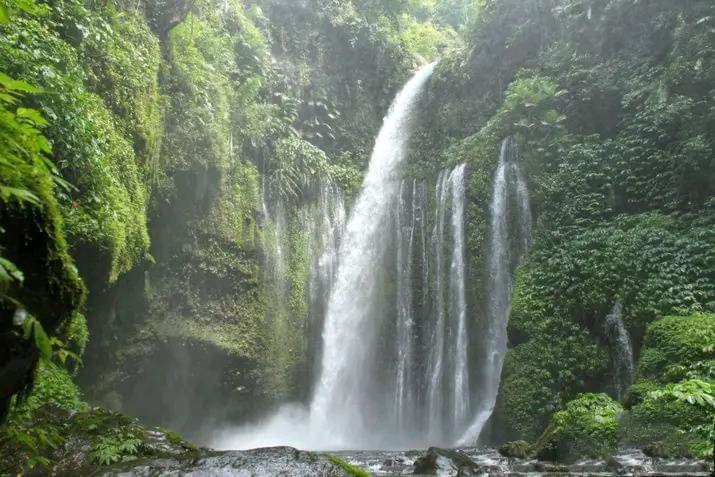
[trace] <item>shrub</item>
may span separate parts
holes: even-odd
[[[564,409],[554,414],[552,422],[539,439],[536,445],[537,454],[540,459],[573,460],[582,457],[607,457],[616,450],[618,443],[618,428],[617,417],[622,410],[620,405],[605,394],[581,394],[581,395],[566,405]]]

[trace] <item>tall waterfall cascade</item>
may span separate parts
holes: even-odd
[[[236,449],[280,445],[312,449],[400,449],[475,443],[495,404],[506,345],[506,321],[508,317],[514,268],[531,243],[531,215],[527,186],[519,168],[515,143],[510,139],[504,140],[494,181],[488,243],[486,247],[488,270],[469,270],[466,246],[466,187],[469,173],[465,164],[443,169],[435,179],[404,178],[403,170],[417,106],[435,65],[422,68],[396,97],[376,141],[367,175],[347,221],[340,193],[325,187],[317,204],[305,212],[305,230],[309,230],[314,259],[310,274],[310,327],[322,333],[314,336],[311,359],[314,367],[312,395],[309,406],[287,404],[272,417],[258,425],[231,431],[214,442],[216,448]],[[470,304],[470,276],[488,275],[486,303]],[[281,236],[273,244],[274,272],[285,268]],[[274,234],[281,234],[280,208],[276,208]]]
[[[620,302],[616,302],[610,314],[607,315],[605,321],[605,332],[610,347],[611,365],[615,396],[620,402],[625,399],[628,389],[632,383],[635,370],[631,340],[623,320],[623,307]]]
[[[392,211],[397,203],[400,190],[400,167],[406,157],[415,109],[425,85],[433,72],[434,64],[420,70],[405,86],[393,103],[377,138],[366,178],[349,218],[339,252],[339,267],[328,305],[323,332],[323,343],[321,372],[310,407],[310,419],[314,426],[330,437],[332,446],[339,448],[370,445],[376,441],[375,431],[393,419],[394,410],[386,393],[390,379],[384,369],[390,357],[377,352],[383,326],[390,326],[382,303],[385,299],[379,277],[391,239]]]
[[[304,250],[299,251],[307,255],[310,267],[307,286],[310,294],[311,316],[321,315],[337,269],[337,263],[339,242],[345,227],[346,213],[342,191],[329,180],[316,186],[315,197],[296,210],[298,228],[305,234]],[[263,227],[265,232],[264,247],[266,251],[265,263],[266,279],[280,292],[284,294],[288,285],[286,279],[291,248],[291,239],[288,233],[288,219],[286,215],[286,207],[281,199],[273,199],[264,183],[261,195],[261,210],[264,222]]]
[[[518,152],[514,138],[507,138],[502,143],[499,162],[494,178],[491,205],[488,250],[488,274],[486,295],[486,303],[484,309],[485,325],[480,344],[481,353],[476,363],[479,368],[476,373],[479,379],[476,389],[476,403],[473,422],[459,440],[457,444],[468,445],[476,443],[492,413],[496,403],[503,363],[507,348],[507,323],[511,306],[513,269],[520,258],[529,248],[531,239],[532,220],[527,185],[518,164]],[[516,227],[510,227],[510,223],[517,223]]]
[[[307,197],[301,198],[301,205],[290,209],[286,208],[282,198],[274,195],[263,185],[261,206],[263,218],[264,280],[269,297],[266,316],[270,336],[273,341],[273,360],[279,365],[285,360],[291,360],[292,347],[307,353],[309,362],[315,362],[320,354],[320,333],[328,296],[337,268],[337,250],[345,225],[346,214],[342,191],[330,181],[326,180],[317,185]],[[307,309],[295,310],[295,303],[291,302],[296,290],[306,293]],[[291,270],[291,264],[305,262],[308,269]],[[307,369],[305,374],[312,377],[317,374],[317,369]]]

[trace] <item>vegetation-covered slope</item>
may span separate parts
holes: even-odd
[[[372,139],[394,92],[417,63],[416,54],[431,55],[456,39],[448,23],[432,27],[438,13],[433,4],[314,1],[200,2],[18,2],[0,2],[0,98],[2,102],[1,264],[2,338],[0,405],[4,415],[12,396],[32,384],[39,354],[60,364],[77,364],[87,341],[86,314],[91,336],[79,378],[91,400],[155,421],[195,430],[204,420],[190,409],[215,407],[218,419],[224,406],[235,417],[305,391],[296,381],[306,362],[299,348],[305,339],[299,315],[291,319],[279,338],[267,321],[274,292],[264,280],[263,267],[268,239],[261,207],[262,189],[291,204],[290,214],[313,199],[316,181],[330,179],[350,194],[358,187]],[[57,380],[39,373],[40,387],[57,387],[57,399],[41,398],[72,410],[79,403],[70,373],[56,367]],[[4,438],[29,439],[27,452],[50,445],[30,425],[35,408],[13,411],[10,428],[23,431]],[[290,271],[297,301],[308,300],[300,292],[306,269],[294,259]],[[283,359],[272,359],[289,347],[297,350]],[[431,34],[425,41],[414,29]]]
[[[623,305],[625,323],[638,357],[647,325],[665,315],[715,311],[715,138],[713,49],[715,37],[713,3],[705,1],[672,2],[602,1],[503,1],[484,2],[479,17],[467,34],[468,48],[441,61],[418,151],[425,151],[419,169],[435,168],[433,157],[440,154],[443,163],[468,162],[472,169],[469,235],[477,308],[485,293],[483,276],[490,179],[496,166],[500,141],[513,135],[519,144],[520,160],[529,184],[535,218],[533,249],[518,269],[509,326],[509,344],[493,426],[494,438],[535,439],[546,427],[552,415],[583,391],[606,391],[616,396],[605,319],[616,303]],[[712,373],[691,359],[684,366],[695,366],[693,378],[712,384]],[[708,326],[714,317],[702,314],[697,327]]]

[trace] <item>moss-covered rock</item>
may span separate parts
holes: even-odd
[[[538,440],[535,446],[537,456],[542,460],[572,461],[582,457],[607,457],[617,449],[618,441],[618,425],[617,418],[622,410],[621,406],[605,394],[583,394],[566,404],[564,409],[555,413],[551,423]]]
[[[20,420],[4,430],[0,438],[0,455],[2,462],[0,472],[16,474],[41,471],[45,475],[90,475],[104,467],[119,462],[126,462],[144,458],[192,457],[198,455],[198,449],[176,434],[156,428],[143,427],[131,418],[98,408],[87,408],[77,411],[49,405],[34,409],[28,420]],[[36,444],[28,447],[28,438]]]
[[[713,451],[713,430],[715,411],[715,394],[713,366],[715,355],[712,344],[715,340],[715,314],[697,314],[689,316],[669,316],[656,321],[648,327],[644,346],[638,368],[638,378],[632,387],[627,404],[629,408],[621,426],[622,438],[626,443],[643,446],[649,454],[661,457],[685,456],[690,457],[710,457]]]
[[[534,450],[532,444],[525,441],[511,441],[503,444],[498,448],[498,452],[503,456],[511,458],[526,459],[530,458],[533,454]]]

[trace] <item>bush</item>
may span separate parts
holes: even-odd
[[[618,441],[618,425],[617,418],[622,410],[620,405],[605,394],[583,394],[566,405],[564,410],[555,413],[551,423],[539,439],[536,445],[536,451],[539,458],[549,460],[574,460],[581,457],[607,457],[617,449]]]
[[[710,458],[713,454],[713,444],[715,440],[715,386],[711,383],[692,379],[676,383],[672,383],[648,393],[643,400],[631,408],[624,419],[622,429],[622,438],[627,444],[643,446],[648,454],[661,457],[669,457],[682,456],[687,457]]]
[[[639,379],[651,379],[663,383],[677,381],[685,377],[690,367],[701,361],[715,359],[715,353],[712,346],[715,341],[715,314],[698,314],[689,316],[671,316],[662,318],[649,326],[644,343],[644,348],[639,362],[638,373]]]

